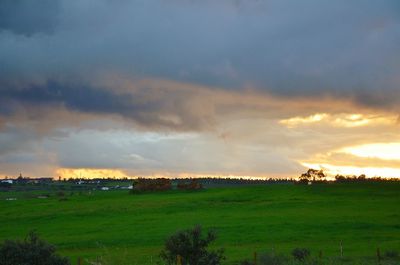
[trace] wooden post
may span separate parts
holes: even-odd
[[[376,252],[379,265],[381,260],[382,256],[381,258],[380,248],[377,248],[377,252]]]
[[[254,252],[254,265],[257,265],[257,252]]]
[[[78,257],[77,261],[77,265],[82,265],[81,261],[81,257]]]
[[[182,265],[182,257],[179,255],[177,255],[177,265]]]
[[[343,245],[341,240],[340,242],[340,250],[341,258],[343,258]]]
[[[319,253],[319,259],[321,260],[323,255],[322,252],[322,250],[320,250]]]

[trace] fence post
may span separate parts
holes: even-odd
[[[177,265],[182,265],[182,257],[179,255],[177,255]]]
[[[341,258],[343,258],[343,248],[342,241],[340,241],[340,250]]]
[[[81,265],[81,257],[78,257],[77,261],[77,265]]]
[[[257,252],[254,252],[254,265],[257,265]]]
[[[377,253],[376,251],[378,262],[380,265],[381,257],[380,248],[377,248]]]

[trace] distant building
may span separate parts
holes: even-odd
[[[1,183],[4,183],[13,184],[13,180],[9,179],[4,179],[6,180],[2,180]]]

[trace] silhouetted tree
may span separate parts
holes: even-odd
[[[324,170],[308,169],[307,172],[303,173],[300,177],[300,181],[308,182],[309,181],[315,181],[319,180],[320,181],[325,179],[326,177],[326,176],[323,171]]]

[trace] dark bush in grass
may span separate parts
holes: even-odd
[[[385,252],[385,257],[394,259],[399,257],[399,253],[397,251],[393,250],[390,250]]]
[[[55,253],[55,247],[40,239],[38,237],[35,233],[30,233],[24,241],[17,241],[7,240],[0,244],[0,265],[70,265],[69,261],[65,258],[60,256]]]
[[[292,255],[295,260],[300,261],[304,261],[310,257],[310,250],[309,250],[305,248],[296,248],[292,250]]]
[[[177,232],[166,240],[164,249],[160,252],[160,257],[166,264],[171,265],[177,264],[178,255],[181,259],[181,265],[219,265],[225,258],[223,249],[213,250],[208,249],[209,245],[216,239],[216,235],[214,231],[208,231],[207,234],[203,235],[202,230],[200,226],[195,226],[194,228]]]

